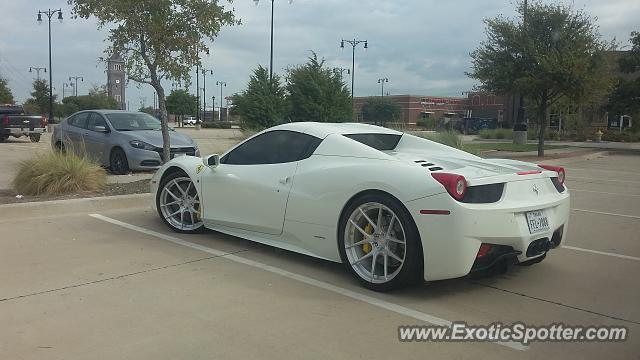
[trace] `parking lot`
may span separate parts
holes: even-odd
[[[554,161],[566,167],[572,196],[572,208],[568,239],[562,247],[552,251],[545,261],[531,267],[513,267],[508,273],[489,278],[440,281],[386,294],[373,293],[360,287],[340,265],[295,254],[213,232],[193,236],[171,233],[146,203],[124,210],[105,210],[96,214],[68,211],[39,217],[7,216],[0,218],[0,320],[0,359],[107,359],[316,358],[320,359],[385,358],[411,359],[440,358],[472,359],[483,358],[594,358],[623,359],[640,358],[640,284],[636,278],[640,271],[640,155],[612,153]],[[570,325],[622,325],[629,328],[629,339],[621,343],[534,343],[528,346],[506,343],[405,343],[398,341],[398,325],[439,324],[462,320],[472,324],[523,322],[532,325],[546,325],[559,322]]]

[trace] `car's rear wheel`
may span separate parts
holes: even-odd
[[[122,149],[116,148],[111,152],[110,159],[110,169],[113,174],[118,175],[122,175],[127,174],[129,170],[128,161],[126,155]]]
[[[181,172],[174,172],[164,177],[161,182],[156,197],[156,203],[159,215],[166,224],[174,230],[179,232],[188,233],[198,232],[203,230],[203,223],[201,219],[201,206],[197,190],[191,179],[185,174]]]
[[[41,137],[39,133],[38,135],[37,133],[35,134],[30,134],[29,137],[31,142],[35,143],[39,142]]]
[[[339,248],[342,259],[346,266],[354,277],[367,288],[377,291],[386,291],[415,283],[421,278],[422,262],[422,253],[418,231],[409,213],[400,202],[389,196],[383,194],[373,193],[362,196],[351,203],[343,213],[339,229]]]

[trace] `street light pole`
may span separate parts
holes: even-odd
[[[519,95],[519,101],[516,122],[515,120],[514,125],[513,132],[514,130],[513,143],[516,144],[525,144],[527,140],[527,126],[525,122],[525,118],[524,97],[521,92]],[[528,4],[527,0],[524,0],[523,7],[523,26],[526,31],[526,20],[527,16]]]
[[[209,70],[203,69],[202,68],[203,80],[203,121],[206,120],[206,77],[207,71],[209,71],[212,76],[213,74],[213,70]],[[212,122],[213,120],[213,113],[212,115]]]
[[[62,23],[63,17],[61,9],[53,10],[49,9],[45,11],[38,11],[38,15],[37,20],[40,24],[42,21],[42,13],[48,17],[48,38],[49,60],[49,114],[48,121],[52,123],[53,121],[53,100],[52,73],[52,66],[51,43],[51,19],[53,15],[58,14],[58,20]]]
[[[37,75],[37,79],[39,82],[40,78],[40,71],[42,71],[42,69],[45,73],[47,72],[46,67],[30,67],[29,70],[30,74],[34,69],[36,71]]]
[[[221,116],[223,96],[223,86],[226,87],[227,83],[222,81],[216,81],[216,85],[219,85],[220,87],[220,96],[219,101],[220,99],[219,117],[219,121],[221,121]]]
[[[216,99],[215,95],[213,96],[212,97],[212,121],[214,120],[215,110],[215,97]]]
[[[352,115],[353,117],[354,105],[354,90],[355,70],[355,47],[361,43],[364,43],[364,49],[368,49],[368,40],[355,40],[357,39],[350,40],[346,40],[342,39],[340,47],[344,49],[344,43],[346,42],[352,45],[352,65],[351,74],[352,78],[351,85],[352,110]]]
[[[271,12],[270,33],[270,67],[269,65],[270,80],[273,79],[273,53],[274,45],[273,41],[274,35],[274,0],[271,0]],[[260,0],[254,0],[255,5],[258,6]],[[293,0],[289,0],[290,5],[291,4]]]
[[[387,84],[389,81],[389,79],[387,78],[380,78],[379,80],[378,78],[378,83],[381,84],[381,97],[384,97],[384,85],[385,81]]]
[[[200,92],[199,81],[200,63],[200,59],[198,58],[198,62],[196,65],[196,96],[197,104],[196,119],[197,123],[200,123]],[[209,51],[210,50],[206,49],[206,54],[209,55]],[[199,50],[198,52],[198,57],[199,57]]]
[[[80,79],[82,83],[83,81],[83,77],[81,76],[70,76],[69,79],[69,81],[71,81],[75,80],[75,92],[74,96],[78,97],[78,87],[77,89],[78,83],[78,79]]]

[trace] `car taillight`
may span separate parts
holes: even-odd
[[[431,173],[432,177],[444,186],[447,191],[454,199],[459,200],[463,200],[467,187],[467,181],[462,175],[446,173],[435,173]]]
[[[9,124],[9,117],[6,113],[3,118],[3,126],[8,126]]]
[[[539,164],[538,166],[546,170],[553,171],[557,173],[558,175],[558,180],[560,184],[564,184],[566,176],[566,173],[564,168],[563,167],[548,165]]]
[[[477,254],[476,258],[479,259],[484,257],[488,254],[492,247],[490,244],[483,243],[480,247]]]

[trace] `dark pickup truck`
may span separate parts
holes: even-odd
[[[0,105],[0,142],[4,142],[11,136],[15,137],[28,136],[32,142],[39,142],[41,134],[45,131],[47,121],[45,117],[37,115],[26,115],[22,106],[10,105]]]

